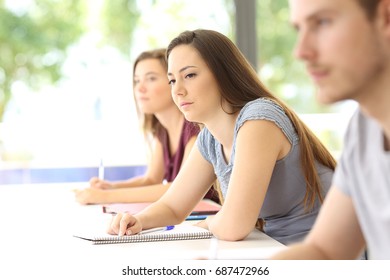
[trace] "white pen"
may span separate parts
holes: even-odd
[[[100,159],[99,167],[98,172],[98,177],[100,180],[104,180],[104,170],[103,159]]]
[[[172,226],[160,227],[148,229],[146,230],[142,230],[142,231],[138,233],[140,234],[145,234],[161,231],[168,231],[173,229],[174,228],[173,224]]]
[[[215,238],[211,238],[210,243],[209,252],[209,256],[207,257],[211,260],[215,260],[218,259],[218,239],[214,237]]]

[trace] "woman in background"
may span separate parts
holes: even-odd
[[[138,202],[154,202],[164,194],[179,171],[194,144],[200,128],[195,124],[188,122],[173,101],[170,92],[167,76],[167,63],[165,57],[166,49],[157,49],[141,53],[135,61],[133,68],[133,89],[137,111],[146,141],[150,150],[148,166],[145,174],[125,181],[109,182],[95,177],[90,179],[90,187],[85,189],[76,191],[76,200],[82,204],[92,204]],[[218,200],[211,189],[205,197]]]

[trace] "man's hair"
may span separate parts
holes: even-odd
[[[359,5],[364,9],[369,19],[373,19],[375,17],[377,6],[378,8],[379,2],[382,0],[358,0]]]

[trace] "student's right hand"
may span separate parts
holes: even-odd
[[[128,213],[119,213],[114,216],[113,216],[111,221],[108,227],[107,231],[109,234],[121,236],[126,235],[133,235],[139,233],[142,229],[142,225],[140,221],[135,217],[132,215]]]
[[[89,182],[91,188],[106,189],[111,189],[114,187],[108,181],[102,180],[96,177],[92,177]]]

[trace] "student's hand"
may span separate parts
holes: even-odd
[[[193,225],[196,226],[203,228],[208,229],[208,226],[205,220],[202,220]]]
[[[131,235],[139,233],[142,229],[142,225],[140,221],[133,216],[128,213],[119,213],[114,216],[113,217],[111,221],[107,230],[109,234],[121,236],[126,235]]]
[[[96,177],[94,177],[90,179],[89,183],[91,188],[104,189],[111,189],[114,187],[108,181],[102,180]]]
[[[91,204],[104,203],[104,201],[105,191],[101,189],[91,188],[84,188],[86,189],[82,189],[74,190],[75,196],[76,201],[80,203],[81,204]]]

